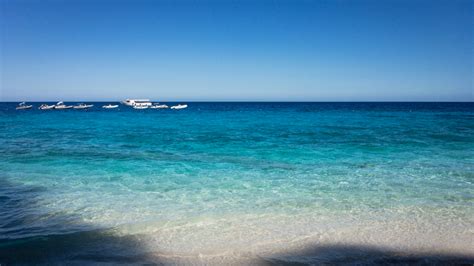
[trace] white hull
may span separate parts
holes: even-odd
[[[179,110],[180,109],[184,109],[188,107],[187,105],[175,105],[177,106],[172,106],[171,109]]]
[[[63,105],[61,106],[55,106],[54,109],[60,110],[73,108],[73,106],[69,106]]]
[[[132,107],[135,109],[148,109],[148,106],[145,106],[137,105]]]
[[[169,107],[166,105],[154,105],[149,108],[154,109],[165,109]]]
[[[22,110],[31,109],[32,107],[32,105],[27,105],[29,106],[20,106],[16,107],[16,110]]]
[[[118,108],[118,105],[105,105],[103,106],[102,107],[102,108],[107,109],[111,109]]]
[[[44,110],[50,110],[55,108],[55,106],[53,105],[43,105],[41,106],[37,109]]]
[[[72,108],[77,109],[87,109],[93,107],[93,105],[78,105],[80,106],[75,106]]]

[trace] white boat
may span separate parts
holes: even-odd
[[[87,105],[83,103],[80,103],[79,105],[72,107],[75,109],[87,109],[93,107],[93,105]]]
[[[115,105],[110,104],[102,106],[102,108],[107,109],[111,109],[118,108],[118,105]]]
[[[168,106],[164,104],[158,105],[160,104],[156,104],[149,107],[152,109],[164,109],[168,108]]]
[[[51,105],[43,104],[37,109],[44,110],[50,110],[55,108],[55,105]]]
[[[63,109],[69,109],[73,107],[73,106],[68,105],[70,106],[68,106],[63,103],[63,101],[58,102],[55,106],[54,109],[62,110]]]
[[[176,110],[180,109],[184,109],[188,107],[188,105],[184,104],[185,105],[179,104],[178,105],[172,106],[171,105],[171,109],[176,109]]]
[[[133,106],[131,107],[140,106],[145,106],[147,107],[152,106],[152,102],[148,99],[127,99],[123,101],[122,102],[122,103],[128,106]],[[137,109],[139,109],[138,107]],[[143,109],[145,109],[144,107]]]
[[[148,109],[149,106],[143,105],[136,105],[132,107],[135,109]]]
[[[21,102],[16,108],[16,110],[20,110],[31,109],[32,107],[32,105],[26,105],[26,103],[25,102]]]

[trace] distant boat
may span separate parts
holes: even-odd
[[[102,106],[102,108],[107,109],[111,109],[118,108],[118,105],[115,105],[110,104]]]
[[[136,105],[132,107],[135,109],[146,109],[150,106],[144,105]]]
[[[172,106],[171,109],[176,109],[176,110],[180,109],[184,109],[188,107],[188,105],[184,104],[185,105],[177,104],[179,105]]]
[[[156,104],[149,107],[152,109],[165,109],[169,107],[165,104],[160,104],[162,105]]]
[[[79,105],[72,107],[75,109],[87,109],[93,107],[93,105],[87,105],[83,103],[80,103]]]
[[[50,110],[55,108],[55,105],[51,105],[43,104],[37,109],[44,110]]]
[[[54,109],[62,110],[63,109],[69,109],[73,107],[74,106],[69,106],[65,105],[63,101],[58,102],[55,106]]]
[[[133,106],[131,107],[140,106],[144,106],[148,107],[152,105],[151,101],[148,99],[127,99],[123,101],[122,102],[122,103],[128,106]],[[138,109],[147,109],[145,108],[135,108]]]
[[[32,107],[32,105],[26,105],[26,103],[25,102],[21,102],[16,108],[16,110],[22,110],[31,109]]]

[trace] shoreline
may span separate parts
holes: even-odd
[[[146,226],[142,225],[120,226],[113,229],[98,230],[51,236],[42,236],[31,239],[21,239],[10,241],[0,240],[0,261],[9,262],[28,262],[29,258],[33,260],[66,263],[80,263],[89,260],[106,261],[110,263],[130,262],[137,263],[157,262],[168,264],[218,265],[223,263],[233,265],[255,265],[307,263],[356,263],[369,264],[392,263],[437,263],[462,264],[474,262],[474,251],[472,241],[474,234],[467,224],[462,227],[453,227],[457,224],[431,223],[421,218],[411,220],[401,217],[398,221],[386,219],[370,224],[362,220],[349,225],[341,219],[336,223],[333,218],[317,222],[311,219],[304,222],[289,223],[276,216],[255,220],[253,224],[248,222],[250,217],[240,217],[215,219],[203,218],[182,225],[165,223],[160,226],[151,223]],[[298,230],[309,224],[313,226],[298,236]],[[11,253],[26,257],[8,258]],[[56,249],[63,250],[60,254],[56,254]],[[9,247],[8,242],[18,242]],[[99,255],[95,250],[102,250]],[[272,224],[271,228],[266,225]]]

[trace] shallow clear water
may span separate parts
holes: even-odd
[[[70,242],[87,242],[84,238],[104,235],[134,242],[133,254],[164,254],[168,256],[232,256],[276,254],[290,247],[300,248],[308,244],[332,243],[378,245],[392,248],[468,252],[473,247],[474,159],[474,103],[191,103],[185,110],[135,110],[122,106],[115,110],[105,110],[96,107],[90,110],[15,111],[12,103],[1,103],[0,111],[0,249],[32,249],[46,243],[37,241],[62,236]],[[91,254],[89,249],[82,247],[73,249],[76,255],[60,259],[74,261]],[[108,238],[99,238],[96,245],[109,245]],[[85,261],[101,261],[97,254]]]

